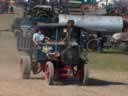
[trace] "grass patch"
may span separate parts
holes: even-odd
[[[124,71],[128,71],[128,55],[124,54],[117,50],[113,50],[111,49],[109,50],[108,50],[103,53],[98,53],[92,52],[88,53],[88,57],[91,68],[96,69],[105,70],[109,70]]]

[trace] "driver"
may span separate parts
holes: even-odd
[[[66,34],[66,37],[68,41],[76,41],[79,45],[80,39],[80,29],[75,27],[75,23],[74,20],[69,20],[67,26],[68,24],[67,29],[68,33],[67,31],[68,34]],[[69,35],[69,36],[68,37],[68,35]]]

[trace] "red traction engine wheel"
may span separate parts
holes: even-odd
[[[45,68],[45,79],[48,83],[49,85],[53,85],[54,77],[54,64],[53,63],[49,61],[49,62],[46,63]]]

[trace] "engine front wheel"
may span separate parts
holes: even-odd
[[[83,85],[87,85],[88,83],[88,74],[89,76],[88,69],[88,64],[82,64],[79,68],[79,77],[80,75],[79,79],[82,83]]]

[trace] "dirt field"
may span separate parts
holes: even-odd
[[[20,79],[20,77],[18,67],[18,62],[19,54],[16,49],[16,42],[15,37],[12,32],[1,30],[2,29],[6,29],[10,28],[10,24],[12,23],[14,16],[10,15],[1,15],[0,18],[0,29],[1,27],[0,36],[0,96],[128,96],[128,72],[114,72],[116,71],[107,72],[96,70],[91,70],[90,75],[89,86],[79,86],[77,82],[78,81],[65,81],[64,84],[58,84],[54,86],[48,86],[46,82],[43,79],[43,73],[39,76],[37,77],[33,76],[32,79],[28,80],[24,80]]]

